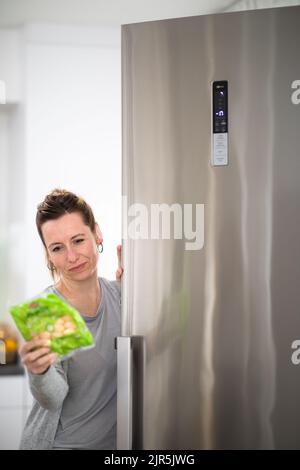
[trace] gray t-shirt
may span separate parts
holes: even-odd
[[[64,401],[53,446],[54,449],[116,449],[116,405],[117,389],[116,376],[117,372],[116,351],[114,345],[114,338],[120,335],[121,313],[121,305],[120,284],[116,281],[109,281],[103,278],[99,278],[102,294],[101,302],[95,317],[90,317],[82,315],[94,338],[95,348],[79,351],[68,360],[67,378],[69,389],[68,393]],[[67,301],[54,286],[50,286],[44,292],[53,292],[60,296],[63,300]]]

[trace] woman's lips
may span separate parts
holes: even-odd
[[[85,263],[81,263],[83,264],[76,266],[78,267],[70,268],[72,269],[68,270],[73,272],[81,270],[86,265],[86,261]]]

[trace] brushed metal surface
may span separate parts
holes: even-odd
[[[123,194],[127,196],[129,204],[205,204],[205,245],[201,251],[185,251],[185,240],[124,240],[124,291],[122,335],[144,335],[146,352],[144,368],[143,445],[144,449],[300,448],[300,370],[291,363],[291,343],[300,336],[300,269],[299,256],[300,224],[300,158],[299,153],[300,107],[291,103],[291,82],[300,78],[299,46],[300,42],[300,7],[284,8],[178,19],[122,26],[123,109]],[[212,80],[229,80],[229,166],[219,168],[211,166],[211,84]]]

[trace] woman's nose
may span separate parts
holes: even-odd
[[[70,247],[67,251],[67,256],[69,261],[77,261],[75,260],[79,257],[78,256],[75,250],[71,248]]]

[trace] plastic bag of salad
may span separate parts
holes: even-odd
[[[94,342],[93,337],[80,314],[77,310],[69,305],[60,298],[56,294],[50,293],[23,304],[15,305],[10,308],[10,312],[19,330],[26,341],[34,339],[41,339],[50,341],[49,347],[51,351],[57,354],[60,360],[71,356],[76,350],[94,347]]]

